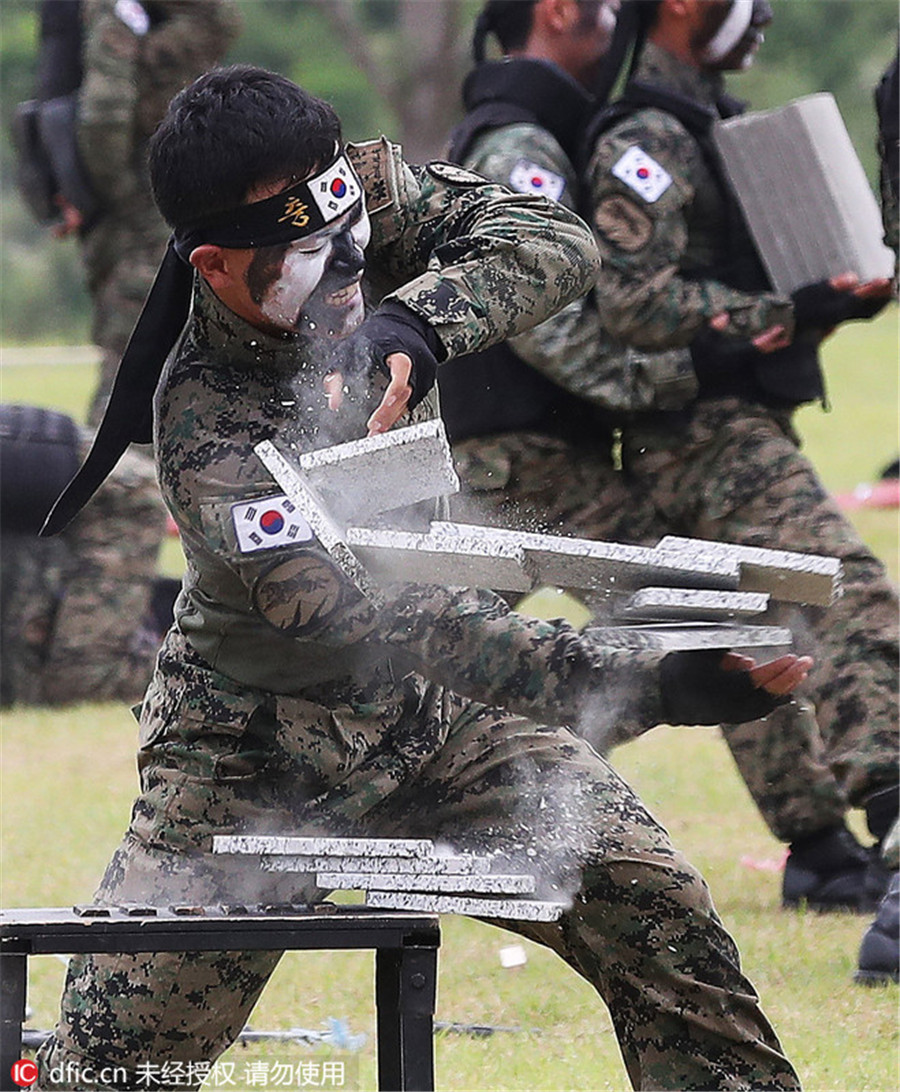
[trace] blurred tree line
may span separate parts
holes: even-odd
[[[447,133],[459,116],[459,87],[468,65],[471,30],[482,0],[236,0],[243,17],[243,32],[227,60],[255,63],[280,72],[334,103],[350,140],[383,133],[402,141],[411,160],[439,156]],[[802,95],[825,90],[834,93],[861,158],[873,182],[876,176],[873,91],[897,44],[897,0],[774,0],[775,18],[754,68],[732,80],[732,91],[761,109]],[[3,342],[78,343],[88,341],[88,301],[83,286],[76,243],[55,241],[31,221],[16,192],[8,131],[12,108],[31,94],[37,39],[37,0],[0,0],[0,336]]]

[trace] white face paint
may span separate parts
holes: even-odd
[[[305,311],[309,327],[334,336],[346,336],[363,318],[363,299],[360,285],[363,255],[371,236],[370,221],[364,206],[360,204],[323,229],[293,243],[286,249],[278,277],[269,285],[260,301],[260,312],[281,329],[296,330]],[[358,268],[352,270],[334,266],[336,259],[345,258],[348,250],[347,235],[350,239]],[[324,292],[321,298],[313,299],[321,285]]]
[[[739,43],[750,26],[753,12],[753,0],[733,0],[730,10],[716,33],[704,49],[703,60],[710,64],[715,64],[725,59]],[[742,62],[743,67],[747,67],[752,61],[752,52]]]
[[[602,0],[597,13],[597,29],[611,40],[615,31],[620,4],[620,0]]]

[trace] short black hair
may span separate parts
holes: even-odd
[[[488,34],[494,32],[504,53],[525,48],[532,27],[534,14],[533,10],[536,0],[488,0],[477,19],[472,43],[473,55],[476,62],[480,63],[485,58],[485,40]]]
[[[174,230],[186,228],[212,214],[230,209],[244,203],[253,188],[284,180],[306,178],[332,158],[341,138],[340,120],[331,106],[280,75],[252,65],[234,65],[207,72],[175,96],[149,144],[149,170],[154,198],[162,216]]]

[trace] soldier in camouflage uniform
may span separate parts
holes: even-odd
[[[183,537],[188,565],[184,588],[141,713],[141,790],[131,825],[99,891],[105,901],[269,902],[323,895],[295,877],[263,875],[210,853],[213,835],[246,831],[425,836],[545,863],[542,883],[563,883],[574,902],[559,924],[522,927],[588,978],[610,1006],[632,1085],[661,1088],[797,1088],[797,1079],[760,1010],[702,882],[628,788],[574,730],[548,726],[568,721],[586,734],[611,700],[624,722],[638,725],[707,714],[737,719],[772,705],[804,676],[809,663],[792,656],[746,672],[691,654],[668,658],[592,647],[567,626],[516,616],[492,592],[407,584],[379,609],[357,592],[301,519],[270,541],[243,535],[244,518],[283,501],[254,452],[255,443],[274,436],[300,452],[360,436],[384,386],[349,364],[357,352],[394,372],[396,403],[379,403],[370,430],[397,418],[409,398],[413,421],[434,414],[427,363],[510,336],[586,290],[596,261],[585,226],[556,204],[514,195],[450,164],[409,167],[385,139],[342,149],[338,119],[328,107],[281,77],[243,66],[205,76],[175,100],[150,149],[157,203],[176,230],[176,246],[199,271],[189,325],[163,373],[155,404],[155,449],[163,493]],[[280,955],[268,952],[75,958],[70,966],[61,1022],[40,1056],[42,1088],[55,1068],[212,1060],[237,1035]],[[325,408],[323,381],[337,367],[350,391],[337,411]],[[374,309],[363,322],[363,292]]]
[[[900,824],[896,819],[884,840],[883,858],[888,867],[894,870],[888,889],[871,924],[862,939],[855,978],[859,984],[878,984],[900,980],[900,871]],[[882,215],[885,242],[895,253],[894,294],[898,295],[898,254],[900,250],[900,148],[900,88],[900,48],[883,76],[875,95],[875,102],[878,119],[878,142]],[[885,470],[883,477],[896,475],[897,459],[892,466]]]
[[[603,260],[596,299],[602,326],[625,345],[652,351],[688,347],[699,392],[674,411],[635,414],[625,419],[621,438],[624,468],[656,529],[747,544],[822,553],[842,560],[845,594],[829,611],[804,610],[797,640],[818,658],[810,689],[826,758],[851,806],[865,808],[870,833],[880,842],[897,814],[898,601],[884,569],[837,508],[799,448],[791,417],[797,405],[825,397],[818,351],[824,332],[842,321],[874,315],[890,296],[887,281],[858,286],[852,276],[801,288],[789,299],[772,294],[730,188],[724,181],[709,131],[710,123],[738,108],[723,92],[722,71],[748,66],[772,12],[762,0],[684,5],[666,0],[635,5],[648,24],[649,39],[621,102],[597,121],[586,183],[595,234]],[[793,845],[785,875],[785,900],[808,895],[823,856],[839,848],[831,834],[814,829]],[[767,742],[784,765],[793,761],[792,743],[767,733]],[[874,891],[885,881],[876,864],[870,871]]]
[[[688,348],[651,351],[617,342],[604,330],[592,300],[577,302],[533,330],[487,352],[450,362],[440,373],[442,406],[464,492],[452,500],[457,518],[652,545],[666,532],[719,537],[710,527],[671,520],[660,510],[654,486],[619,472],[614,463],[617,430],[627,421],[659,421],[694,398],[698,384]],[[585,29],[597,26],[597,4],[490,0],[481,14],[474,39],[477,66],[467,78],[464,93],[468,114],[451,138],[450,157],[521,192],[543,191],[573,210],[584,206],[574,165],[590,100],[581,84],[596,86],[595,62],[605,54],[608,39]],[[867,890],[867,856],[844,824],[848,801],[825,757],[819,728],[809,703],[797,701],[776,711],[764,722],[723,729],[744,780],[774,835],[785,842],[798,844],[815,836],[818,854],[804,870],[804,896],[821,908],[870,909],[879,893]],[[508,59],[483,62],[483,39],[488,30],[496,33]]]
[[[56,539],[38,539],[37,533],[53,500],[89,449],[92,435],[66,415],[32,406],[1,405],[0,412],[0,530],[3,562],[0,620],[2,627],[2,704],[53,705],[102,700],[138,701],[147,687],[159,644],[172,619],[173,582],[157,576],[158,553],[165,534],[166,513],[156,482],[152,460],[130,451],[76,523]]]
[[[146,144],[175,92],[221,60],[238,31],[237,13],[231,0],[43,0],[43,34],[39,67],[38,98],[78,87],[77,144],[85,177],[97,205],[88,219],[75,206],[63,204],[64,222],[59,234],[78,231],[93,310],[92,339],[102,352],[99,381],[90,407],[89,422],[97,425],[107,400],[116,369],[166,246],[169,231],[154,207],[146,173]],[[80,36],[80,48],[66,48],[54,38]],[[68,66],[53,63],[60,54],[70,59]]]

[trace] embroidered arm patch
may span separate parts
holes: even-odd
[[[299,514],[293,504],[285,494],[274,494],[260,498],[232,505],[230,511],[240,553],[246,553],[289,545],[294,545],[314,541],[314,536],[309,524]]]
[[[555,201],[559,201],[565,188],[565,179],[560,175],[525,159],[519,159],[510,173],[509,184],[510,188],[517,192],[527,194],[535,194],[547,197]]]
[[[612,168],[612,174],[641,196],[648,203],[655,203],[672,184],[673,178],[664,168],[638,145],[633,145],[624,153]]]

